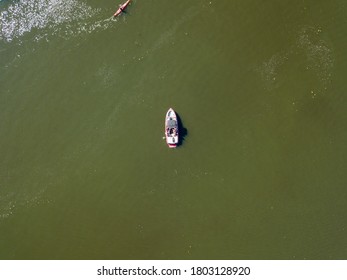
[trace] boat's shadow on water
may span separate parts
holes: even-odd
[[[177,119],[179,132],[179,140],[177,146],[178,147],[182,145],[184,141],[186,136],[188,135],[188,131],[187,128],[184,127],[182,120],[178,113],[176,112]]]

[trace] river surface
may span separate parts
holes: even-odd
[[[113,20],[112,16],[120,1],[72,0],[0,0],[0,259],[347,259],[347,84],[347,4],[345,0],[244,1],[230,0],[133,0],[124,14]],[[181,145],[176,149],[168,149],[164,139],[164,117],[170,107],[175,109],[181,120]]]

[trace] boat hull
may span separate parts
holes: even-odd
[[[127,0],[124,4],[122,4],[118,10],[114,13],[114,17],[115,17],[121,14],[122,13],[122,9],[123,10],[127,7],[131,0]]]
[[[165,136],[166,142],[169,148],[176,148],[178,144],[179,138],[178,121],[177,116],[175,112],[172,108],[170,108],[167,113],[165,119]]]

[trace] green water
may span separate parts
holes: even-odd
[[[52,0],[4,1],[0,2],[0,259],[347,259],[347,132],[347,107],[345,78],[347,67],[347,3],[341,0],[325,1],[304,0],[300,1],[215,1],[195,0],[187,1],[133,0],[126,13],[114,21],[110,18],[119,3],[115,1],[75,0]],[[180,116],[185,135],[178,149],[168,149],[163,138],[165,112],[172,106]]]

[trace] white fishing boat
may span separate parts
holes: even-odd
[[[168,144],[169,148],[173,148],[177,147],[179,138],[179,133],[177,116],[175,112],[172,108],[170,108],[167,113],[165,119],[165,136],[167,144]]]

